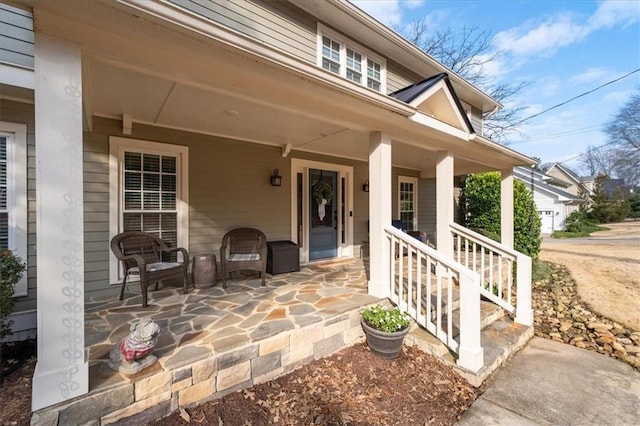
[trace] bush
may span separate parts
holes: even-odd
[[[629,208],[629,212],[628,217],[633,218],[640,218],[640,193],[633,195],[629,197],[628,202]]]
[[[593,232],[609,229],[598,225],[597,221],[588,217],[583,211],[573,211],[567,218],[565,224],[565,231],[557,231],[552,234],[552,237],[557,238],[565,238],[588,237]]]
[[[463,214],[463,223],[466,227],[500,242],[501,233],[500,212],[500,174],[496,172],[486,173],[471,175],[465,181],[461,199]],[[519,180],[514,180],[514,248],[519,251],[535,259],[538,255],[540,249],[541,239],[540,234],[541,222],[530,193],[525,184]]]
[[[21,259],[13,254],[10,250],[0,250],[0,342],[7,336],[12,335],[11,328],[13,321],[7,321],[8,316],[13,310],[15,301],[13,297],[15,283],[16,285],[22,276],[25,266]]]

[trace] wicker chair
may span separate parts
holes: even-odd
[[[147,289],[150,284],[155,284],[157,290],[158,282],[168,279],[182,279],[185,295],[187,291],[189,255],[185,248],[169,248],[164,241],[153,235],[145,232],[130,231],[118,234],[112,239],[110,244],[112,252],[122,263],[124,271],[124,277],[120,293],[119,300],[123,300],[125,286],[129,275],[139,275],[142,297],[142,307],[147,307]],[[182,262],[170,262],[162,261],[162,253],[178,253],[182,253]]]
[[[262,279],[262,286],[265,286],[265,278],[267,259],[267,242],[265,234],[259,230],[251,228],[237,228],[226,233],[223,238],[220,252],[221,266],[223,278],[223,288],[227,288],[227,275],[235,271],[244,270],[250,270],[259,271]]]

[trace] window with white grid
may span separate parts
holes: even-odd
[[[27,199],[26,186],[27,166],[26,143],[26,126],[22,124],[0,122],[0,249],[9,249],[24,262],[27,262]],[[14,287],[14,297],[27,295],[27,271],[25,271],[21,279]]]
[[[318,66],[362,86],[367,87],[378,92],[385,93],[386,89],[386,61],[374,53],[321,24],[318,24]]]
[[[111,173],[110,231],[112,236],[124,231],[140,231],[150,233],[162,239],[170,247],[188,247],[187,189],[188,163],[188,147],[114,137],[110,137]],[[121,277],[117,260],[112,255],[110,270],[110,281],[115,284]]]

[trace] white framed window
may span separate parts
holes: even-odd
[[[418,182],[417,178],[414,177],[398,176],[398,218],[403,222],[404,228],[408,231],[417,230],[418,226],[418,213],[417,188]]]
[[[110,239],[118,233],[128,231],[142,231],[151,233],[162,239],[171,247],[188,247],[188,147],[116,137],[110,137]],[[115,284],[122,278],[119,264],[111,252],[110,271],[110,282]]]
[[[26,189],[27,173],[26,125],[4,122],[0,122],[0,248],[11,250],[26,263],[27,259],[27,193]],[[25,270],[21,279],[14,288],[14,297],[27,296],[27,271]]]
[[[378,92],[386,93],[386,61],[381,57],[323,25],[318,22],[318,33],[317,37],[318,51],[318,66],[362,86],[367,87]]]

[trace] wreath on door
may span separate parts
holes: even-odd
[[[323,198],[328,203],[332,200],[333,194],[332,186],[325,182],[320,181],[313,186],[313,196],[314,200],[318,205],[322,204]]]

